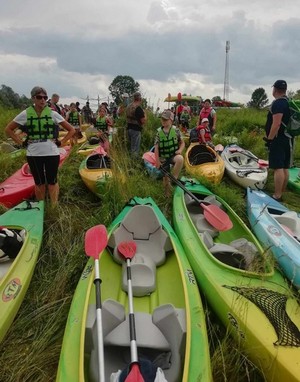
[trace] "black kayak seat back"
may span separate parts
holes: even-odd
[[[93,169],[110,168],[110,161],[109,157],[99,154],[96,154],[89,156],[86,161],[86,165],[87,169]]]
[[[148,355],[151,361],[167,358],[170,360],[170,364],[166,365],[164,372],[167,380],[174,381],[180,380],[181,372],[185,353],[186,331],[186,326],[185,309],[177,309],[171,304],[165,304],[155,308],[152,314],[141,312],[135,312],[135,318],[136,338],[138,349],[140,355]],[[124,369],[130,362],[130,349],[129,318],[123,305],[113,300],[106,300],[103,304],[102,310],[103,334],[105,351],[106,381],[112,373]],[[98,381],[97,336],[96,310],[94,305],[90,305],[88,311],[85,339],[85,352],[90,355],[89,375],[91,381]]]
[[[215,155],[208,149],[206,145],[200,144],[192,147],[188,154],[188,158],[191,165],[198,165],[206,163],[215,162],[216,160],[216,155]]]

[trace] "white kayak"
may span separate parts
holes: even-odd
[[[263,189],[266,185],[268,174],[268,162],[257,157],[249,151],[242,148],[235,144],[233,144],[225,147],[221,155],[225,163],[225,170],[230,179],[242,187],[246,188],[248,187],[252,189]]]

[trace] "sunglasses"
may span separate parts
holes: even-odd
[[[38,95],[34,97],[38,100],[43,100],[41,99],[47,100],[48,98],[47,94],[46,96],[44,96]]]

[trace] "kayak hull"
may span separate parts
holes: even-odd
[[[130,342],[128,331],[128,297],[123,285],[126,278],[126,268],[123,261],[118,262],[114,261],[116,248],[118,241],[118,232],[127,226],[129,219],[135,214],[141,214],[144,218],[132,221],[133,233],[137,247],[137,251],[131,261],[131,270],[133,286],[133,302],[135,317],[136,335],[138,354],[149,357],[149,348],[153,353],[159,351],[160,341],[166,337],[162,328],[159,337],[152,335],[151,322],[156,322],[155,316],[157,311],[161,309],[175,309],[178,315],[186,324],[182,326],[185,332],[185,344],[182,348],[183,352],[181,361],[177,360],[173,351],[170,369],[163,370],[168,381],[194,381],[198,380],[211,381],[211,373],[208,346],[204,313],[196,283],[180,242],[169,224],[157,206],[151,198],[142,199],[135,196],[108,228],[108,246],[101,255],[100,259],[101,285],[101,297],[104,308],[108,300],[117,302],[119,307],[125,310],[125,321],[118,326],[118,335],[114,340],[111,333],[106,334],[105,321],[105,312],[102,316],[103,320],[105,380],[109,380],[112,370],[122,369],[130,364],[130,356],[128,355],[124,364],[111,364],[111,355],[109,346],[115,339],[118,343],[113,349],[113,363],[117,362],[120,352],[129,352]],[[87,363],[92,362],[93,356],[83,351],[88,349],[89,333],[86,328],[91,309],[95,310],[94,271],[94,260],[90,258],[82,274],[74,295],[65,331],[56,381],[89,381],[94,380],[89,371],[94,370]],[[156,231],[159,236],[162,232],[168,243],[165,247],[166,253],[162,263],[156,257],[159,251],[147,252],[148,240],[151,241],[151,233],[147,240],[143,239],[144,246],[143,256],[141,252],[141,242],[139,238],[145,228],[149,230],[149,216],[154,213],[161,227]],[[141,255],[145,266],[151,257],[154,262],[158,261],[155,269],[156,275],[155,284],[151,286],[151,290],[146,290],[151,283],[141,292],[137,287],[139,259]],[[124,331],[127,331],[127,338],[120,349],[119,345],[124,335]],[[176,375],[171,373],[176,364],[178,368]],[[170,284],[173,279],[177,280],[170,289]],[[167,326],[172,327],[171,318]],[[148,278],[144,275],[142,284]],[[171,338],[181,338],[180,334]]]
[[[17,257],[13,260],[9,260],[4,262],[0,262],[0,293],[1,297],[0,302],[0,342],[2,341],[14,319],[23,300],[31,280],[38,257],[41,246],[43,231],[44,202],[24,202],[6,212],[0,216],[0,225],[8,228],[20,230],[24,229],[26,233],[23,245]]]
[[[273,381],[300,381],[299,369],[300,349],[299,335],[300,321],[300,307],[293,293],[279,272],[275,270],[269,260],[265,255],[258,241],[229,205],[217,196],[216,201],[223,207],[233,223],[233,228],[227,231],[217,232],[211,242],[203,230],[200,235],[198,230],[203,224],[201,216],[202,212],[197,212],[198,205],[191,206],[182,190],[176,187],[173,202],[173,220],[176,232],[184,247],[200,288],[205,295],[210,305],[230,333],[236,340],[238,345],[262,371],[266,379]],[[212,198],[213,194],[202,185],[187,182],[186,187],[200,199],[207,197]],[[252,242],[257,252],[253,254],[252,262],[247,265],[248,254],[240,247],[243,263],[235,251],[237,244],[245,242],[250,250]],[[293,340],[285,342],[282,338],[282,329],[292,336]],[[226,244],[234,248],[229,252],[217,252],[221,248],[227,248]],[[286,322],[277,318],[286,316]],[[214,229],[210,227],[210,231],[204,231],[213,233]],[[237,259],[242,266],[238,267]],[[282,301],[281,306],[277,301]]]
[[[300,238],[300,215],[291,211],[283,205],[272,198],[263,192],[252,191],[248,189],[247,196],[247,207],[248,217],[253,230],[264,247],[270,249],[276,261],[283,272],[298,290],[300,287],[300,243],[295,237]],[[295,232],[291,232],[294,228]]]
[[[225,169],[226,173],[231,180],[240,186],[244,188],[250,187],[252,189],[263,189],[267,182],[268,175],[268,171],[266,167],[262,168],[258,163],[258,158],[248,151],[244,150],[237,145],[227,145],[224,149],[221,155],[225,163]],[[253,159],[250,158],[249,155],[253,155]],[[242,152],[245,151],[246,155]]]
[[[196,178],[204,177],[211,182],[216,184],[220,183],[224,174],[225,168],[224,162],[220,155],[212,148],[207,145],[201,145],[198,143],[191,143],[186,152],[185,157],[185,167],[188,174]]]

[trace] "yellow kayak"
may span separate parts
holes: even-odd
[[[88,188],[95,194],[100,197],[102,193],[104,184],[106,183],[107,179],[112,177],[111,161],[105,154],[97,153],[97,152],[92,154],[87,157],[82,161],[79,169],[79,173],[83,181]]]
[[[221,180],[224,174],[225,168],[224,160],[221,157],[213,148],[207,145],[196,143],[191,143],[186,152],[185,157],[185,167],[188,174],[196,178],[204,177],[213,183],[218,184]]]

